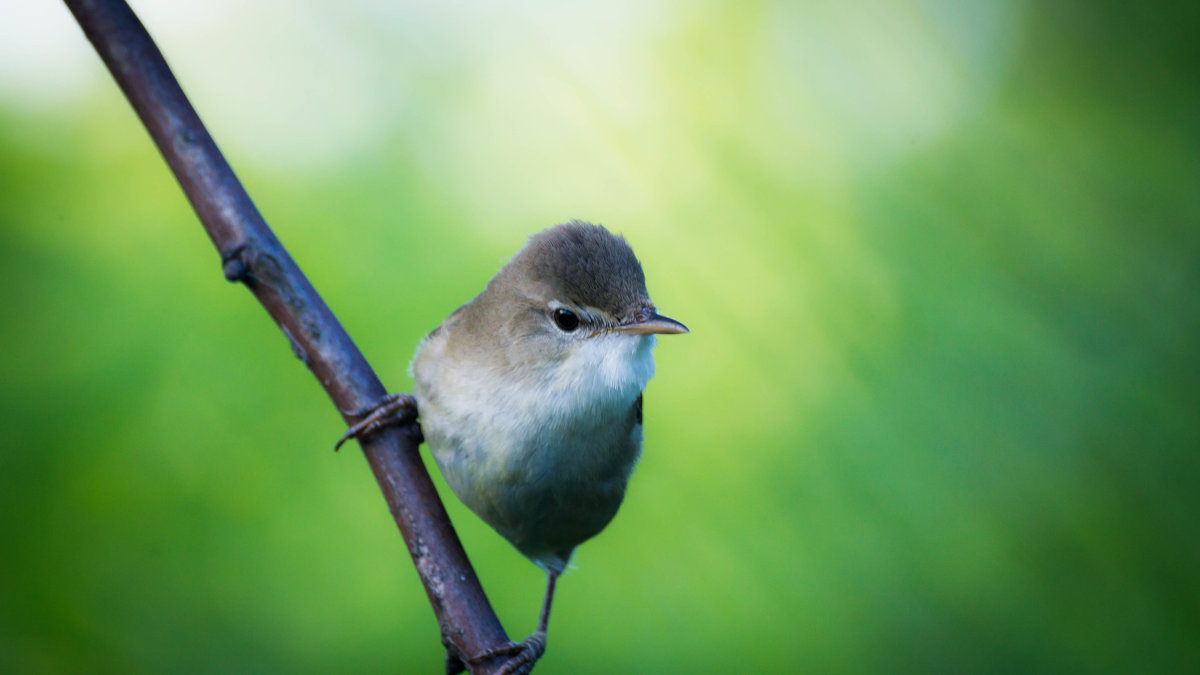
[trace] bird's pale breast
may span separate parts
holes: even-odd
[[[528,557],[544,567],[561,570],[574,547],[598,533],[615,516],[642,444],[638,399],[653,371],[652,336],[610,335],[590,339],[587,346],[564,361],[545,368],[506,371],[459,359],[444,359],[447,331],[438,331],[422,344],[414,361],[415,388],[424,436],[447,482],[462,501]]]

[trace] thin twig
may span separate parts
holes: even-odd
[[[315,375],[349,423],[351,412],[369,407],[383,398],[387,392],[348,335],[262,218],[190,104],[153,41],[127,4],[120,0],[64,0],[134,108],[175,175],[220,254],[226,278],[246,284],[289,338],[294,350]],[[387,429],[362,441],[363,450],[412,555],[450,651],[459,658],[476,654],[505,643],[508,639],[487,599],[459,541],[420,457],[415,427]],[[475,667],[478,673],[493,672],[500,664],[492,662]]]

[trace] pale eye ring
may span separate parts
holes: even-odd
[[[553,321],[559,329],[565,332],[572,332],[577,329],[580,323],[579,317],[573,312],[567,309],[561,307],[554,310],[552,314]]]

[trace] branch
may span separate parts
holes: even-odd
[[[315,375],[349,423],[351,411],[366,409],[384,398],[386,390],[346,332],[262,218],[187,99],[155,44],[127,4],[121,0],[64,0],[134,108],[172,170],[220,254],[227,280],[245,283],[287,336],[294,350]],[[363,450],[408,547],[437,618],[447,647],[454,656],[477,655],[508,640],[480,585],[418,453],[419,436],[415,424],[402,429],[394,427],[362,440]],[[493,672],[501,663],[484,663],[476,672]]]

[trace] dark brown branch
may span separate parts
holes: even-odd
[[[155,44],[126,3],[120,0],[65,0],[67,4],[161,151],[219,252],[227,279],[243,282],[262,303],[349,422],[348,412],[368,408],[387,393],[349,336],[264,221],[185,96]],[[363,441],[363,450],[410,551],[449,647],[459,656],[479,654],[508,640],[480,585],[419,456],[415,427],[389,429]],[[476,672],[491,672],[499,664],[485,663]]]

